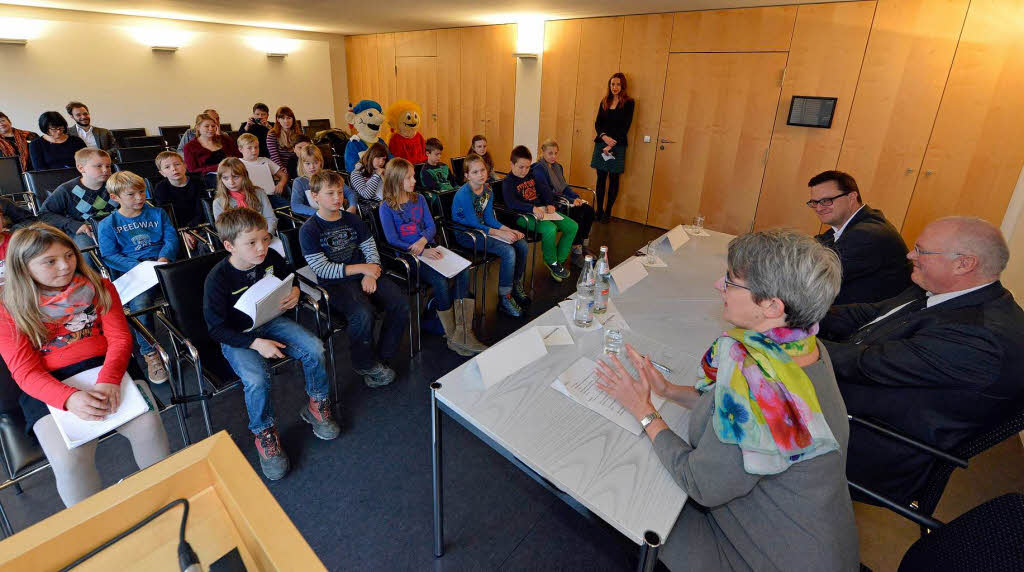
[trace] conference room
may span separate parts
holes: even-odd
[[[0,413],[0,569],[7,570],[784,570],[1024,570],[1024,391],[1017,374],[1024,366],[1024,261],[1024,112],[1024,2],[1017,0],[702,1],[439,3],[279,2],[59,2],[0,2]]]

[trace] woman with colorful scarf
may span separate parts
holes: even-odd
[[[729,242],[728,272],[715,283],[723,298],[723,319],[734,326],[713,342],[701,360],[695,387],[670,384],[646,357],[627,345],[628,357],[638,375],[633,377],[614,356],[598,370],[601,387],[641,421],[659,459],[690,498],[658,555],[671,570],[858,570],[858,539],[845,473],[849,429],[846,411],[826,349],[816,341],[817,323],[824,316],[839,290],[842,272],[836,255],[809,237],[792,231],[775,230],[742,235]],[[651,391],[691,410],[686,439],[674,433],[651,405]]]
[[[37,137],[34,133],[19,129],[14,128],[8,116],[4,113],[0,111],[0,156],[5,157],[18,157],[21,167],[22,172],[32,170],[28,143]]]

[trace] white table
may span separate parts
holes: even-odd
[[[548,347],[548,354],[488,389],[483,386],[475,357],[432,384],[432,437],[434,497],[435,557],[443,555],[443,533],[439,411],[445,412],[575,508],[592,513],[641,546],[641,567],[653,569],[658,544],[668,535],[688,497],[662,465],[645,435],[637,436],[550,388],[552,381],[583,355],[596,360],[603,348],[603,330],[579,332],[570,327],[577,344]],[[721,296],[712,284],[726,272],[726,250],[730,235],[712,232],[709,237],[692,237],[674,253],[666,245],[660,253],[668,268],[648,268],[649,275],[620,295],[611,298],[631,328],[624,336],[657,341],[673,351],[673,381],[692,384],[698,361],[712,341],[727,327],[721,319]],[[668,425],[679,435],[686,436],[689,411],[668,402],[660,410]],[[523,327],[568,324],[561,310],[556,306]]]

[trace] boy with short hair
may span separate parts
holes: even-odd
[[[543,220],[550,213],[555,213],[555,200],[548,186],[538,186],[531,171],[532,155],[527,147],[521,145],[513,148],[510,158],[512,164],[510,172],[502,182],[502,193],[507,206],[513,210],[522,213],[532,213],[534,218],[523,216],[517,217],[516,225],[531,232],[535,227],[541,238],[541,245],[544,261],[556,282],[560,282],[569,276],[571,272],[562,264],[569,256],[579,226],[566,214],[561,215],[561,220]],[[561,237],[556,241],[557,232],[561,232]]]
[[[268,121],[270,113],[269,107],[265,103],[258,102],[252,106],[252,114],[245,123],[240,126],[239,130],[244,133],[249,133],[254,135],[258,138],[259,144],[259,156],[269,158],[269,151],[266,145],[266,138],[269,131],[273,126],[273,123]]]
[[[107,189],[119,204],[119,208],[103,220],[98,227],[98,240],[101,257],[114,274],[111,278],[115,279],[130,271],[142,261],[170,262],[176,259],[179,246],[177,233],[170,219],[164,210],[146,204],[146,180],[130,171],[122,171],[112,175],[107,182]],[[162,383],[169,378],[162,360],[156,351],[144,337],[136,333],[135,337],[141,354],[146,362],[150,381],[154,383]],[[157,296],[158,287],[154,286],[126,303],[131,311],[138,311],[152,306]],[[152,331],[154,326],[152,313],[138,316],[140,320],[147,329]]]
[[[287,172],[276,163],[268,158],[259,156],[259,142],[257,136],[250,133],[245,133],[238,137],[237,143],[242,156],[241,160],[245,166],[250,179],[256,187],[262,189],[267,195],[273,207],[278,208],[289,205],[289,200],[283,195],[289,178]]]
[[[382,273],[380,257],[372,235],[359,217],[344,210],[344,180],[338,172],[322,171],[310,177],[310,190],[319,208],[301,227],[299,233],[302,253],[309,266],[316,274],[318,283],[328,291],[331,306],[347,318],[351,358],[355,371],[363,376],[367,387],[377,387],[389,384],[395,379],[395,372],[386,364],[396,353],[408,321],[408,302],[401,290]],[[385,315],[375,356],[373,344],[374,304],[384,307]]]
[[[427,156],[427,160],[421,169],[421,184],[425,189],[437,191],[454,191],[456,187],[447,164],[441,162],[441,155],[443,150],[443,146],[440,140],[436,138],[431,138],[426,141],[425,146]]]
[[[217,232],[231,256],[215,265],[205,280],[203,307],[204,316],[211,338],[220,343],[223,354],[243,384],[250,431],[254,434],[263,474],[270,480],[281,479],[289,469],[289,461],[282,449],[270,400],[271,377],[266,360],[288,356],[299,360],[302,364],[308,401],[300,411],[300,417],[312,426],[315,436],[326,441],[336,438],[341,431],[333,416],[329,400],[330,389],[323,343],[317,336],[282,314],[251,332],[252,318],[233,307],[246,290],[271,273],[282,280],[293,270],[284,258],[269,246],[271,239],[266,220],[260,213],[247,208],[232,208],[224,211],[216,220]],[[292,286],[291,294],[280,306],[282,312],[295,307],[299,300],[299,288]]]
[[[204,216],[201,206],[201,199],[205,194],[205,186],[200,178],[188,175],[184,161],[181,155],[173,151],[163,151],[156,156],[155,163],[164,179],[157,183],[153,191],[153,200],[157,205],[167,204],[171,205],[180,228],[187,228],[197,226],[204,222]],[[190,249],[195,248],[196,240],[192,235],[185,234],[184,238]]]
[[[104,184],[111,175],[111,161],[108,153],[100,149],[86,147],[74,153],[76,166],[81,175],[58,186],[41,206],[40,219],[60,229],[73,238],[74,242],[81,248],[91,247],[96,244],[91,222],[98,222],[105,218],[117,208],[117,204],[113,204]]]

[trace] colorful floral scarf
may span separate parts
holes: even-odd
[[[736,328],[728,331],[714,342],[703,358],[696,389],[702,393],[713,389],[715,399],[714,430],[723,443],[737,444],[742,450],[745,471],[751,474],[777,474],[799,461],[812,458],[839,449],[838,444],[823,416],[812,382],[791,357],[809,354],[815,350],[818,326],[814,325],[809,330],[777,328],[764,333]]]
[[[12,128],[14,142],[13,146],[4,136],[0,136],[0,156],[13,156],[17,153],[23,171],[28,170],[29,151],[28,148],[28,139],[31,133],[23,130]]]

